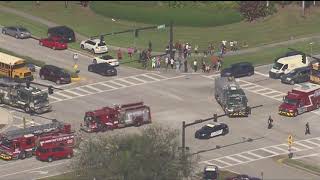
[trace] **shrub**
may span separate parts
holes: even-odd
[[[242,1],[240,2],[239,3],[239,10],[242,15],[249,21],[251,22],[252,21],[262,17],[265,17],[272,14],[276,12],[275,10],[276,10],[273,3],[270,3],[269,7],[268,8],[265,1]]]

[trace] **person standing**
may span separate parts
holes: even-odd
[[[167,55],[165,59],[166,71],[168,70],[168,67],[170,63],[169,61],[169,57]]]
[[[305,135],[310,134],[311,134],[310,131],[309,123],[307,122],[305,126],[306,130],[305,128]]]
[[[174,68],[174,59],[172,57],[170,60],[170,64],[172,69]]]
[[[176,66],[176,72],[178,73],[180,70],[180,63],[177,59],[175,62]]]
[[[151,63],[152,61],[152,69],[155,69],[156,65],[156,59],[157,58],[153,57]]]
[[[157,71],[160,71],[161,63],[161,58],[159,55],[156,62],[156,67]]]
[[[186,59],[184,59],[184,72],[187,73],[188,71],[188,63]]]
[[[118,60],[122,60],[122,53],[120,47],[117,52],[117,56]]]
[[[272,120],[271,116],[269,116],[268,121],[268,129],[271,129],[273,126],[272,122],[273,124],[273,118]]]
[[[193,63],[194,68],[194,72],[197,72],[197,68],[198,64],[197,66],[197,60],[195,59]]]
[[[197,56],[198,54],[198,45],[195,45],[194,51]]]

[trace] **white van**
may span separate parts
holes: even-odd
[[[275,61],[272,68],[269,72],[269,77],[272,78],[276,79],[280,78],[283,74],[287,74],[291,72],[293,70],[297,68],[306,67],[310,65],[312,60],[312,58],[301,54],[297,54],[297,55],[288,56],[286,57],[282,57]]]

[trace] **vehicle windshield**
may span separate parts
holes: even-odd
[[[107,45],[103,42],[101,42],[97,45],[100,46],[105,46]]]
[[[38,151],[42,153],[44,153],[48,152],[48,150],[41,147],[38,147],[37,150]]]
[[[291,75],[291,76],[296,74],[297,71],[293,70],[287,74],[290,75]]]
[[[217,174],[216,171],[206,171],[204,174],[205,179],[216,179],[217,178]]]
[[[38,94],[33,96],[34,105],[35,104],[48,102],[48,97],[47,93],[42,93],[40,94],[41,93]]]
[[[205,126],[200,129],[204,131],[209,131],[213,129],[211,128],[213,127]]]
[[[9,139],[3,138],[1,140],[1,144],[9,148],[13,147],[12,146],[12,141],[7,140]]]
[[[114,58],[109,55],[105,55],[101,57],[103,58],[101,59],[107,60],[112,59]]]
[[[299,103],[298,100],[294,99],[291,99],[287,97],[284,98],[284,103],[292,105],[297,105]]]
[[[17,64],[13,66],[13,69],[19,69],[25,67],[27,65],[24,63],[20,63],[22,64]]]
[[[274,69],[279,70],[283,67],[283,64],[278,62],[275,62],[273,66]]]
[[[19,28],[18,27],[19,31],[24,32],[28,32],[28,30],[24,28]]]
[[[228,100],[228,105],[231,106],[237,106],[241,105],[245,103],[244,98],[240,96],[230,96]]]
[[[94,117],[90,115],[86,115],[84,118],[84,120],[89,121],[93,121],[94,119]]]

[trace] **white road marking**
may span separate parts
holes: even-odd
[[[128,87],[126,85],[116,82],[113,80],[109,82],[117,85],[122,87],[119,88]]]
[[[220,168],[226,168],[238,165],[245,164],[256,161],[272,157],[279,155],[287,154],[289,151],[283,149],[278,146],[281,146],[288,147],[287,144],[276,144],[278,145],[274,145],[260,148],[242,152],[240,153],[229,155],[217,158],[199,162],[199,164],[210,164],[217,165],[213,163],[216,162],[214,161],[219,162],[226,164],[226,166],[220,166]],[[318,140],[320,137],[314,137],[316,138],[312,138],[301,140],[295,141],[292,147],[290,148],[295,151],[291,151],[294,152],[300,152],[308,150],[318,148],[316,147],[310,147],[307,149],[301,149],[294,147],[295,142],[299,145],[303,144],[305,146],[302,142],[313,142],[310,144],[316,144],[314,145],[320,146],[320,144],[315,143],[311,140]],[[232,163],[227,163],[221,160],[223,158],[231,159],[232,160],[236,158],[230,158],[230,156],[234,156],[232,157],[238,156],[244,159],[248,159],[246,161],[242,161],[239,159],[233,160],[237,163],[230,164]],[[261,155],[252,152],[257,151],[259,150],[264,151],[271,153],[272,155]],[[278,153],[270,150],[272,148],[279,149],[282,153]],[[253,158],[248,157],[249,155],[257,157],[256,159],[251,159]],[[245,154],[250,154],[248,155]]]
[[[118,79],[118,81],[121,81],[130,85],[137,85],[135,83],[128,81],[124,79]]]
[[[313,154],[306,155],[302,156],[294,157],[291,159],[299,159],[309,157],[315,156],[319,156],[320,154],[320,153],[315,153]]]
[[[159,81],[161,80],[150,76],[146,74],[142,74],[140,75],[146,77],[155,81]]]
[[[62,96],[68,99],[72,98],[72,97],[62,93],[62,91],[61,91],[54,93],[60,96]]]
[[[100,85],[108,87],[114,89],[119,89],[115,87],[107,84],[105,83],[100,83]]]
[[[102,92],[104,90],[101,90],[92,86],[93,85],[88,85],[84,87],[91,89],[92,89],[98,92]]]
[[[87,92],[88,94],[80,96],[77,96],[66,99],[58,100],[50,103],[52,104],[65,101],[70,100],[81,97],[83,97],[87,96],[104,92],[107,92],[116,90],[122,88],[133,87],[131,86],[127,86],[119,83],[113,82],[114,80],[110,80],[108,81],[99,82],[95,83],[86,85],[73,88],[67,89],[70,91],[72,91],[74,89],[81,90],[79,91]],[[90,92],[86,90],[82,89],[82,87],[86,87],[91,86],[91,87],[93,90],[92,85],[101,84],[106,84],[108,83],[112,83],[122,85],[122,87],[118,88],[103,90],[101,90],[99,89],[100,92]],[[142,84],[156,83],[154,82],[156,82],[168,80],[181,78],[187,76],[185,75],[179,75],[181,76],[169,77],[165,79],[160,79],[162,80],[157,79],[157,81],[148,81]],[[131,76],[123,78],[123,79],[128,78],[132,78],[130,77]],[[136,76],[145,75],[143,74],[138,74],[140,75],[136,75]],[[140,84],[135,84],[134,86],[138,85],[142,85]],[[58,91],[62,93],[64,91]],[[114,79],[117,80],[121,79],[120,78],[118,79]]]
[[[274,155],[275,155],[279,154],[275,152],[265,148],[261,148],[261,150],[265,151]]]
[[[269,77],[269,75],[267,74],[261,73],[257,71],[254,72],[254,73],[265,77]]]
[[[239,160],[230,156],[226,156],[225,158],[226,158],[239,163],[241,163],[243,162]]]
[[[129,77],[133,79],[141,82],[144,83],[149,82],[142,79],[140,79],[136,77],[132,76],[133,77]]]
[[[90,92],[80,87],[78,87],[74,89],[84,92],[88,94],[91,94],[93,92]]]
[[[299,142],[295,142],[294,144],[296,144],[300,146],[302,146],[309,149],[314,149],[312,147],[305,145]]]
[[[49,98],[55,99],[56,100],[61,101],[62,99],[52,96],[54,95],[49,95]]]
[[[63,90],[66,92],[77,95],[78,96],[82,96],[82,94],[77,93],[68,89],[67,90]]]
[[[166,79],[167,77],[157,74],[153,73],[147,73],[149,74],[153,74],[151,75],[157,76],[163,79]]]
[[[320,144],[318,144],[310,140],[304,140],[309,143],[320,147]]]

